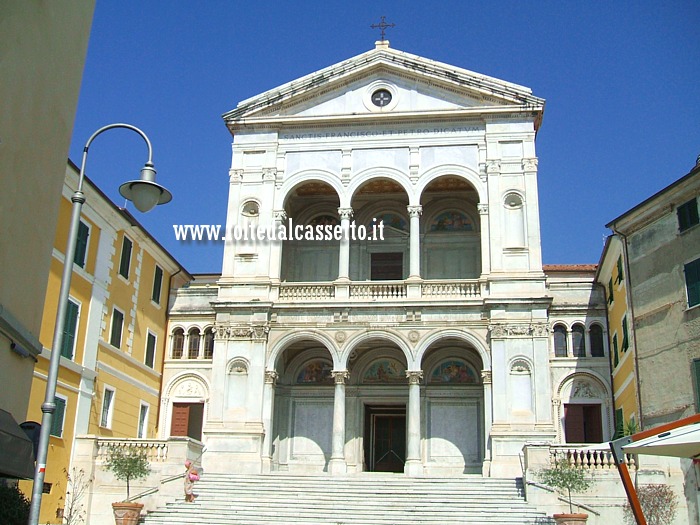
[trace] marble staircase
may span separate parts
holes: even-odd
[[[542,525],[554,522],[524,500],[521,480],[486,478],[479,476],[465,476],[457,478],[410,478],[403,475],[367,473],[342,477],[295,476],[283,474],[261,475],[243,475],[205,474],[195,487],[195,493],[199,495],[194,503],[187,503],[182,498],[150,513],[140,521],[145,525],[169,525],[175,523],[196,523],[200,525],[279,525],[290,524],[313,525],[520,525]]]

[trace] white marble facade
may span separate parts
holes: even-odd
[[[164,437],[184,430],[206,442],[204,469],[226,472],[287,472],[344,474],[373,470],[401,471],[409,475],[520,475],[520,452],[527,441],[565,441],[564,407],[599,404],[603,440],[612,432],[607,354],[592,356],[588,337],[586,350],[574,355],[578,327],[604,326],[604,300],[594,287],[591,268],[554,268],[545,274],[541,258],[535,139],[545,104],[527,88],[391,49],[387,42],[379,42],[373,50],[244,101],[223,117],[233,137],[225,252],[221,276],[201,276],[177,293],[170,312],[171,354],[165,365],[160,428]],[[234,230],[290,226],[357,232],[354,239],[235,240]],[[567,330],[569,353],[555,357],[553,327],[557,322]],[[383,220],[384,239],[358,239],[361,227],[370,232]]]

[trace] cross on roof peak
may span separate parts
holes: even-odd
[[[380,23],[376,24],[372,24],[370,27],[373,29],[380,29],[381,31],[381,41],[385,41],[385,32],[386,28],[393,27],[391,28],[395,27],[395,23],[390,23],[390,24],[385,21],[385,16],[381,16],[380,21]]]

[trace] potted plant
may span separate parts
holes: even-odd
[[[121,447],[112,447],[109,451],[105,465],[106,470],[113,472],[114,476],[118,479],[126,482],[126,499],[112,504],[116,525],[137,525],[138,523],[143,504],[130,501],[130,481],[139,479],[147,476],[150,472],[150,466],[145,451],[141,451],[133,449],[127,450]]]
[[[552,467],[540,471],[539,476],[542,482],[566,494],[570,512],[567,514],[554,514],[553,517],[557,525],[572,525],[585,524],[589,515],[583,513],[574,513],[571,497],[572,492],[575,493],[584,492],[589,488],[592,483],[591,479],[586,478],[584,470],[570,463],[568,459],[563,458],[556,461]]]

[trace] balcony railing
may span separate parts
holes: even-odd
[[[382,300],[401,299],[407,297],[407,287],[405,282],[400,281],[394,282],[373,282],[369,283],[365,282],[355,282],[350,284],[350,299],[376,300]]]
[[[611,450],[603,444],[600,448],[584,445],[550,445],[550,462],[553,464],[563,459],[567,460],[571,465],[589,470],[602,470],[617,469]],[[637,469],[636,456],[628,454],[624,457],[629,470]]]
[[[333,298],[335,295],[335,290],[333,284],[319,283],[285,283],[280,286],[279,297],[279,301],[292,301],[321,300]]]
[[[276,300],[283,302],[304,302],[325,301],[331,299],[346,299],[352,301],[398,301],[406,299],[428,299],[432,300],[441,299],[480,299],[482,295],[482,282],[478,280],[428,280],[415,282],[407,281],[354,281],[343,283],[321,282],[299,282],[293,283],[285,282],[280,284]]]

